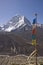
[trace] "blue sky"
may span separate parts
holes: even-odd
[[[43,24],[43,0],[0,0],[0,25],[4,24],[14,16],[18,14],[19,15],[23,15],[30,20],[31,24],[32,23],[34,16],[35,12],[36,13],[38,14],[37,19],[38,23],[39,23]]]

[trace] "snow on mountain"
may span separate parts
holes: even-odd
[[[13,17],[12,18],[12,19],[8,21],[5,25],[1,26],[0,27],[0,31],[4,31],[9,32],[13,30],[20,30],[25,27],[26,30],[29,30],[31,27],[32,26],[30,22],[26,17],[18,15],[17,15]],[[43,28],[43,24],[41,24],[37,23],[37,27]]]
[[[18,16],[20,15],[16,16],[14,16],[10,21],[9,20],[7,24],[3,26],[4,31],[10,32],[12,30],[20,29],[27,25],[30,26],[31,26],[31,24],[29,20],[23,16]]]
[[[0,32],[4,30],[3,24],[1,27],[0,25]]]

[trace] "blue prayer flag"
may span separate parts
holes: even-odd
[[[35,40],[36,39],[36,35],[32,35],[32,40]]]
[[[33,19],[33,24],[36,24],[36,19],[37,18]]]

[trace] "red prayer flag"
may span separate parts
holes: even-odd
[[[32,32],[32,34],[36,34],[36,29],[33,29]]]

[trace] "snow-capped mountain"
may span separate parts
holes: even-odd
[[[11,20],[8,21],[6,25],[3,26],[3,30],[9,32],[13,30],[20,29],[21,29],[26,26],[31,26],[31,23],[30,22],[26,17],[17,15],[18,16],[14,16]]]
[[[31,27],[32,26],[30,22],[26,17],[18,15],[15,16],[11,18],[13,19],[10,19],[5,25],[1,26],[0,27],[0,31],[10,32],[14,30],[20,30],[24,28],[27,30],[29,30]],[[43,28],[43,24],[41,24],[37,23],[37,27]]]

